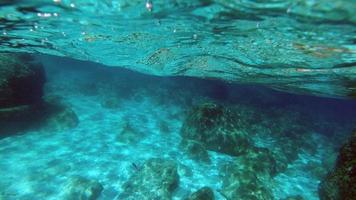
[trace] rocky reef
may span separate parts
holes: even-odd
[[[345,200],[354,199],[356,195],[356,130],[354,130],[352,135],[348,142],[342,146],[339,152],[334,170],[329,173],[322,181],[319,187],[319,196],[321,200]]]
[[[238,156],[244,154],[250,145],[247,134],[243,129],[239,128],[239,120],[237,115],[229,109],[217,104],[213,103],[205,103],[192,109],[192,111],[188,115],[184,123],[181,131],[181,135],[183,139],[183,145],[186,144],[191,144],[191,142],[185,142],[184,140],[190,140],[199,142],[205,145],[208,150],[214,151],[227,154],[234,156]]]
[[[136,171],[123,186],[123,192],[119,195],[118,199],[137,200],[137,199],[146,200],[156,199],[165,200],[170,200],[172,196],[172,192],[178,187],[179,181],[179,176],[177,172],[177,164],[173,161],[156,158],[153,158],[146,161],[141,167],[137,167]]]
[[[232,161],[226,164],[219,170],[223,181],[222,187],[219,193],[227,199],[274,199],[270,184],[274,176],[286,170],[289,164],[296,160],[301,150],[307,151],[314,154],[317,146],[308,134],[310,129],[302,126],[305,122],[301,121],[300,112],[294,112],[284,113],[280,111],[283,109],[273,109],[262,112],[260,108],[243,104],[230,106],[228,105],[224,106],[213,103],[204,103],[191,109],[184,122],[180,133],[182,138],[181,144],[182,150],[191,158],[197,161],[210,162],[209,157],[208,150],[231,155]],[[257,144],[260,143],[265,143],[269,137],[274,144]]]

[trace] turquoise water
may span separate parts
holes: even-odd
[[[318,189],[322,180],[333,168],[340,147],[351,134],[356,122],[356,37],[355,0],[345,0],[284,0],[263,1],[233,0],[200,1],[170,0],[163,1],[125,0],[62,0],[0,1],[0,200],[65,199],[99,199],[103,200],[120,199],[185,199],[194,192],[208,186],[217,200],[320,199]],[[36,75],[34,79],[25,79],[35,74],[42,73],[45,78]],[[38,82],[40,93],[32,86],[33,82]],[[12,62],[8,55],[15,55]],[[27,100],[34,95],[36,100]],[[29,65],[25,71],[20,68]],[[36,67],[43,66],[38,72]]]
[[[271,1],[231,0],[213,1],[197,0],[191,1],[186,0],[152,1],[153,9],[150,13],[146,8],[144,0],[98,0],[62,0],[53,0],[19,1],[2,1],[0,15],[1,51],[35,52],[92,61],[110,66],[127,68],[149,74],[195,76],[205,78],[214,78],[245,83],[258,83],[279,89],[301,93],[338,96],[354,96],[355,58],[355,16],[356,4],[354,0],[339,0],[335,1],[325,0],[275,0]]]

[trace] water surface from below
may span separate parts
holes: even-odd
[[[316,1],[304,0],[262,1],[244,0],[240,1],[230,0],[216,0],[212,1],[198,0],[153,0],[153,11],[147,11],[144,0],[76,0],[75,2],[67,0],[55,1],[41,0],[31,1],[19,0],[17,1],[2,1],[0,13],[0,51],[41,53],[91,61],[115,67],[122,67],[150,74],[161,75],[175,75],[214,78],[240,83],[260,84],[290,92],[328,96],[355,97],[356,57],[355,39],[356,23],[354,12],[356,4],[353,0],[320,0]]]

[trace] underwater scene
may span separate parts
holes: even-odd
[[[319,200],[354,200],[356,196],[356,0],[0,0],[0,200]]]

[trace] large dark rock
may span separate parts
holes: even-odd
[[[45,81],[45,75],[43,66],[39,63],[31,56],[27,54],[18,54],[0,53],[0,137],[4,137],[18,132],[32,128],[39,128],[44,127],[52,130],[63,130],[77,126],[79,121],[78,118],[72,109],[68,106],[60,102],[57,97],[44,99],[43,96],[43,88]]]
[[[325,178],[321,183],[319,187],[319,196],[321,200],[345,200],[354,199],[356,196],[356,131],[355,129],[352,136],[349,140],[340,150],[334,170],[328,174]]]
[[[193,140],[198,141],[204,144],[208,150],[210,150],[227,154],[234,156],[240,155],[246,152],[250,145],[247,134],[243,129],[239,128],[239,119],[235,113],[228,109],[222,106],[212,103],[206,103],[201,105],[194,108],[188,115],[184,123],[181,131],[181,135],[183,140]]]
[[[172,161],[162,159],[154,158],[146,161],[143,166],[138,168],[137,170],[129,179],[123,186],[123,192],[119,195],[118,199],[133,200],[150,200],[154,199],[165,200],[171,200],[172,192],[178,187],[179,181],[179,176],[177,172],[177,164]]]
[[[44,70],[41,64],[34,61],[32,57],[28,55],[16,54],[0,53],[0,137],[2,137],[25,129],[32,125],[37,119],[37,117],[41,111],[42,98],[43,92],[43,86],[45,82],[45,77]]]
[[[44,70],[41,64],[34,61],[33,57],[26,55],[22,55],[2,53],[0,55],[0,109],[5,108],[14,107],[22,105],[29,105],[36,104],[41,101],[43,93],[43,86],[45,82],[45,75]]]

